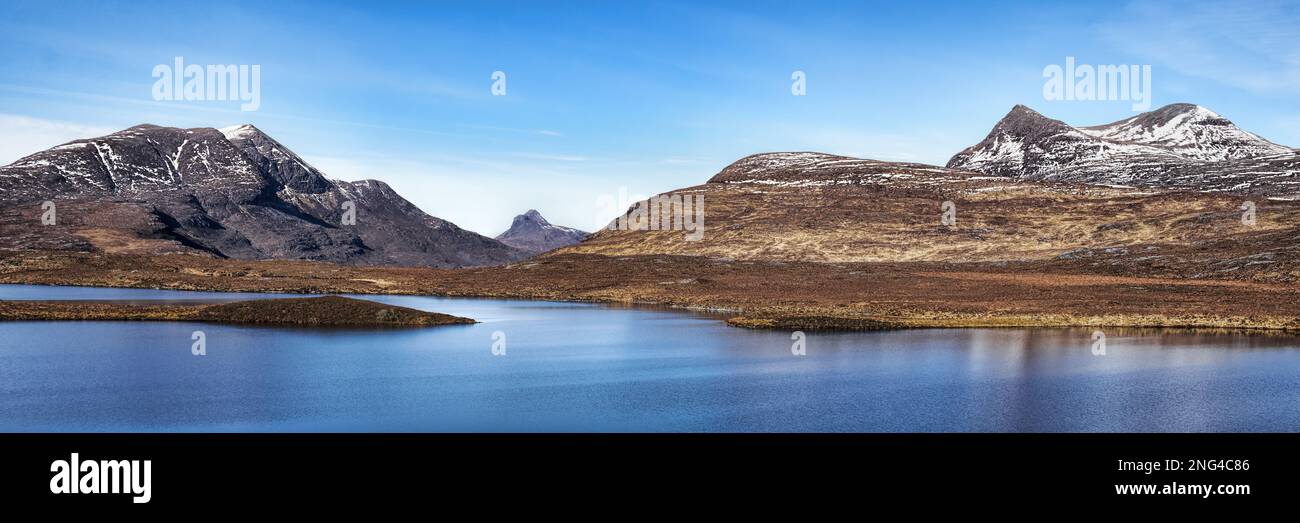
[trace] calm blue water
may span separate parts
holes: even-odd
[[[476,318],[478,325],[396,330],[313,330],[174,322],[0,322],[0,431],[1163,431],[1294,431],[1300,428],[1300,339],[1288,337],[1108,331],[1107,355],[1093,356],[1089,330],[924,330],[866,333],[808,334],[806,356],[792,356],[790,333],[729,328],[716,318],[686,312],[546,302],[370,296],[366,299]],[[219,300],[267,295],[0,285],[0,299]],[[198,329],[206,334],[207,356],[191,355],[191,334]],[[505,356],[492,355],[493,332],[505,333]]]

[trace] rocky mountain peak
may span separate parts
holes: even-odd
[[[125,244],[140,252],[200,252],[215,256],[246,259],[306,259],[358,264],[448,267],[487,265],[523,258],[524,252],[424,213],[383,182],[372,180],[353,182],[331,180],[287,147],[252,125],[188,129],[142,124],[101,137],[79,140],[24,157],[0,170],[0,201],[10,206],[57,199],[60,219],[93,226],[94,235],[72,228],[45,231],[46,236],[62,235],[57,243],[77,249],[122,249]],[[5,216],[19,221],[0,224],[22,230],[33,226],[31,220],[15,214]],[[349,207],[356,222],[342,219]],[[99,242],[106,236],[130,241]]]
[[[534,224],[540,226],[549,226],[550,224],[536,209],[530,209],[524,213],[515,217],[512,222],[512,229],[518,227],[526,226],[530,224]]]
[[[707,182],[712,183],[733,183],[765,178],[795,172],[802,173],[828,162],[843,160],[855,160],[851,158],[824,153],[806,152],[775,152],[755,154],[741,158],[727,166]]]
[[[309,193],[322,193],[332,188],[332,184],[323,174],[292,151],[251,124],[245,124],[236,126],[223,128],[219,130],[224,137],[237,147],[264,172],[268,174],[280,186],[295,191]]]
[[[531,209],[515,217],[510,228],[496,237],[498,241],[533,254],[541,253],[581,242],[588,237],[588,233],[576,229],[550,224],[536,209]]]
[[[1129,118],[1108,124],[1079,129],[1092,136],[1106,140],[1141,144],[1167,148],[1181,155],[1204,160],[1222,160],[1273,156],[1291,153],[1291,149],[1270,142],[1254,134],[1241,129],[1228,119],[1202,106],[1186,103],[1176,103]]]
[[[1242,129],[1215,112],[1196,104],[1176,103],[1105,125],[1076,128],[1057,120],[1048,118],[1022,105],[1015,106],[981,142],[958,153],[947,163],[948,167],[1019,179],[1174,188],[1190,190],[1224,190],[1281,194],[1293,194],[1300,190],[1295,177],[1290,175],[1300,163],[1295,150],[1275,144]]]
[[[989,136],[1002,135],[1021,137],[1029,141],[1036,141],[1047,137],[1061,135],[1069,135],[1077,132],[1074,128],[1059,120],[1049,118],[1026,106],[1018,104],[1011,109],[995,126]]]

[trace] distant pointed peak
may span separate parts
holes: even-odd
[[[526,221],[531,221],[543,225],[549,225],[549,223],[536,209],[530,209],[522,214],[517,216],[514,221],[517,224]]]
[[[530,209],[522,214],[515,216],[509,229],[494,238],[508,245],[534,254],[547,251],[580,242],[587,237],[588,233],[573,228],[550,224],[536,209]]]

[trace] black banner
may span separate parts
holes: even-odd
[[[723,492],[740,493],[768,504],[795,506],[812,498],[823,502],[872,500],[881,506],[963,499],[1080,503],[1087,507],[1132,506],[1191,508],[1251,506],[1289,501],[1300,482],[1292,473],[1300,458],[1289,449],[1300,441],[1295,435],[1253,434],[909,434],[827,435],[294,434],[0,434],[0,456],[5,464],[0,494],[6,504],[144,511],[165,507],[299,505],[329,500],[329,506],[424,505],[433,502],[499,504],[503,501],[553,503],[558,499],[716,501]]]

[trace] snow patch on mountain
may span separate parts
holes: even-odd
[[[0,199],[10,205],[52,200],[76,200],[78,206],[108,215],[132,214],[134,219],[94,223],[97,228],[120,229],[119,234],[150,240],[162,240],[215,255],[243,259],[284,258],[381,265],[453,267],[503,263],[522,258],[526,253],[426,214],[380,181],[347,182],[329,179],[288,148],[250,124],[231,127],[184,129],[142,125],[104,136],[75,141],[24,157],[0,170]],[[353,202],[357,223],[342,224],[344,203]]]
[[[1106,125],[1078,128],[1046,117],[1024,106],[1016,106],[998,123],[983,141],[955,155],[947,166],[1016,179],[1058,181],[1097,184],[1115,184],[1203,191],[1226,191],[1274,194],[1290,194],[1300,191],[1300,183],[1287,173],[1300,168],[1300,158],[1294,149],[1276,144],[1243,130],[1213,111],[1193,104],[1174,104]]]

